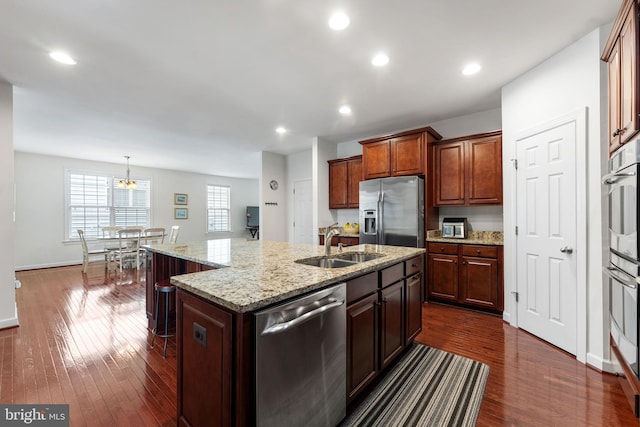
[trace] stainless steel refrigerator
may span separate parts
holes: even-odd
[[[378,244],[413,247],[425,247],[424,227],[424,181],[421,177],[410,176],[361,181],[359,199],[360,244]]]

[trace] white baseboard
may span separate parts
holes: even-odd
[[[600,371],[605,372],[612,373],[621,372],[621,368],[615,359],[604,359],[591,353],[587,353],[587,359],[586,363]]]
[[[57,267],[61,267],[75,265],[82,264],[81,260],[77,261],[67,261],[52,263],[17,266],[14,271],[22,271],[38,269]]]
[[[503,316],[503,321],[508,322],[506,323],[511,324],[511,317],[510,313],[506,312],[503,312],[502,318]]]
[[[17,326],[19,326],[18,316],[18,312],[17,303],[15,305],[15,313],[13,317],[2,319],[0,319],[0,330]]]

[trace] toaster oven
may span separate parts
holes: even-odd
[[[467,237],[467,218],[444,218],[442,225],[442,234],[441,232],[443,238],[458,238],[463,239]]]

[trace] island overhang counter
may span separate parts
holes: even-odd
[[[340,268],[323,268],[297,263],[297,260],[324,256],[323,246],[239,239],[220,239],[176,245],[150,245],[144,247],[150,254],[147,270],[147,313],[150,327],[154,324],[154,299],[153,284],[167,279],[178,288],[176,300],[177,317],[178,421],[180,425],[250,425],[254,423],[252,394],[253,312],[341,282],[347,282],[348,303],[357,309],[352,316],[367,315],[363,310],[380,310],[380,314],[370,313],[377,323],[376,334],[373,373],[354,368],[346,392],[350,401],[411,342],[420,329],[423,280],[424,249],[375,245],[361,245],[345,248],[345,253],[363,253],[380,255],[374,259]],[[194,327],[207,331],[205,343],[194,338]],[[398,304],[381,304],[388,299]]]

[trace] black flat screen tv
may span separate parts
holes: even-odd
[[[247,223],[247,227],[251,228],[255,228],[259,227],[259,207],[257,206],[247,206],[246,211]]]

